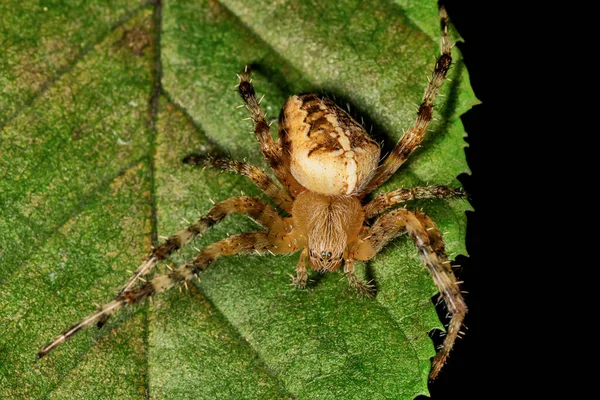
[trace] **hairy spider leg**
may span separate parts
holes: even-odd
[[[370,230],[370,235],[359,244],[351,255],[360,260],[367,260],[373,257],[394,238],[407,231],[416,245],[451,315],[451,318],[443,344],[433,360],[430,378],[435,379],[445,362],[460,331],[467,309],[459,286],[444,249],[444,243],[442,235],[435,223],[425,214],[417,212],[413,212],[403,209],[397,209],[385,214],[376,220]]]
[[[208,166],[217,168],[244,176],[251,180],[261,191],[271,199],[281,208],[289,212],[291,212],[293,201],[289,194],[283,189],[278,186],[265,172],[258,168],[249,164],[240,162],[227,158],[203,156],[199,155],[190,155],[184,159],[184,162],[190,164]]]
[[[305,288],[308,280],[308,275],[306,266],[306,262],[308,251],[306,248],[301,252],[297,265],[296,270],[296,274],[295,278],[292,274],[292,285],[300,289]]]
[[[84,328],[90,326],[107,314],[112,314],[124,307],[137,302],[190,280],[204,270],[213,262],[221,256],[230,256],[239,254],[258,253],[263,254],[267,252],[274,253],[285,253],[294,252],[299,249],[287,246],[289,238],[279,232],[254,232],[230,236],[205,248],[193,261],[175,269],[167,274],[156,276],[144,284],[118,295],[114,300],[103,306],[68,329],[43,348],[38,354],[38,358],[42,357]]]
[[[444,186],[426,186],[407,189],[402,188],[390,192],[384,193],[376,197],[364,206],[365,215],[365,219],[369,219],[387,210],[394,205],[411,200],[422,199],[431,199],[435,198],[440,199],[458,197],[465,197],[466,194],[462,188],[455,189]]]
[[[301,191],[305,190],[292,175],[285,163],[280,143],[273,140],[271,135],[270,128],[266,121],[266,117],[257,100],[254,89],[251,83],[250,76],[247,65],[245,69],[239,76],[238,92],[244,101],[254,123],[255,133],[261,146],[261,150],[275,174],[277,178],[287,189],[292,196],[296,197]]]
[[[421,103],[418,110],[415,125],[406,132],[401,138],[393,150],[378,168],[372,179],[366,186],[362,193],[368,193],[379,187],[391,177],[421,143],[432,118],[434,101],[451,65],[452,60],[451,53],[451,47],[448,31],[448,14],[443,4],[440,8],[440,15],[442,36],[441,37],[441,54],[437,60],[430,80],[427,86]]]
[[[371,282],[365,282],[356,275],[354,267],[354,259],[349,257],[345,260],[344,265],[344,272],[348,279],[350,287],[354,289],[361,295],[369,298],[374,296],[375,292],[375,286]]]
[[[434,250],[435,256],[433,260],[434,269],[428,264],[430,270],[451,315],[444,342],[433,360],[430,378],[435,379],[443,366],[453,346],[456,339],[460,334],[464,319],[468,309],[464,301],[460,287],[460,282],[457,281],[444,249],[444,243],[442,234],[436,224],[425,214],[416,212],[415,215],[419,220],[429,236],[431,248]]]
[[[209,212],[187,227],[168,237],[164,243],[153,250],[146,260],[137,269],[128,281],[121,289],[115,298],[132,289],[142,277],[150,273],[159,262],[197,237],[231,213],[246,214],[262,226],[271,231],[285,231],[288,225],[271,206],[260,200],[249,197],[243,196],[228,199],[213,206]],[[105,312],[98,322],[98,328],[102,327],[110,317],[111,312]]]

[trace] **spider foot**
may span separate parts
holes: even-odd
[[[436,379],[443,366],[444,365],[446,360],[446,356],[438,354],[434,358],[432,362],[432,365],[429,377],[430,381]]]
[[[373,281],[365,282],[353,274],[352,276],[348,276],[350,287],[356,290],[358,294],[365,297],[370,298],[374,297],[376,290],[375,284],[372,284]]]
[[[307,285],[308,280],[306,275],[299,276],[295,276],[291,274],[290,273],[291,281],[290,286],[294,286],[297,289],[305,289]]]

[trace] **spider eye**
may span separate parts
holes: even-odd
[[[325,257],[326,256],[326,252],[324,251],[321,252],[321,257]]]
[[[340,252],[338,257],[341,259],[343,257],[343,253],[341,252]]]
[[[314,253],[313,249],[309,249],[309,253],[311,257],[314,257]]]
[[[327,252],[327,258],[331,258],[332,254],[331,252]]]

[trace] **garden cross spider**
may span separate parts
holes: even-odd
[[[404,134],[388,157],[380,163],[380,147],[356,121],[329,99],[313,94],[296,95],[289,98],[280,113],[278,128],[279,141],[273,141],[268,123],[256,97],[247,66],[239,76],[238,90],[250,114],[261,149],[276,177],[287,191],[281,188],[259,168],[229,159],[189,156],[184,162],[207,165],[246,176],[282,209],[291,214],[289,218],[281,217],[275,208],[260,200],[246,196],[230,198],[215,205],[209,212],[187,227],[171,236],[161,245],[153,250],[114,299],[61,334],[39,352],[38,357],[42,357],[82,329],[95,323],[102,326],[112,314],[123,307],[182,284],[195,277],[219,257],[258,252],[276,254],[300,252],[293,284],[299,288],[306,287],[308,277],[306,263],[312,270],[335,271],[342,266],[351,287],[367,297],[373,295],[374,286],[355,275],[354,260],[370,260],[393,239],[406,232],[412,237],[446,304],[451,317],[443,344],[433,361],[430,377],[436,378],[450,351],[461,327],[467,308],[445,252],[442,235],[433,221],[423,213],[400,208],[388,212],[377,219],[368,227],[364,223],[395,205],[412,199],[439,198],[465,195],[461,190],[438,186],[399,189],[382,194],[363,205],[362,200],[391,177],[421,142],[432,117],[434,100],[451,64],[451,48],[448,32],[448,16],[443,5],[440,10],[442,32],[441,51],[417,114],[415,125]],[[146,282],[143,278],[162,260],[191,241],[232,212],[245,214],[264,227],[267,231],[238,234],[209,245],[194,259],[164,275],[158,275]]]

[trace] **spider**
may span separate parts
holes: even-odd
[[[443,298],[451,315],[443,345],[433,360],[430,378],[435,378],[444,364],[459,332],[467,309],[444,248],[442,234],[434,222],[424,213],[398,208],[388,211],[392,206],[414,199],[465,196],[461,190],[438,186],[399,189],[382,194],[367,202],[365,197],[389,179],[421,142],[432,118],[433,102],[452,62],[446,9],[442,6],[440,12],[442,33],[441,52],[417,113],[416,123],[400,139],[391,153],[382,161],[380,147],[352,117],[328,98],[311,93],[291,96],[282,108],[278,123],[278,141],[273,140],[268,123],[257,99],[247,66],[239,76],[238,90],[250,115],[263,154],[284,190],[259,168],[233,160],[192,155],[183,160],[187,163],[215,167],[247,177],[283,210],[292,216],[283,218],[274,207],[259,199],[244,196],[231,198],[214,205],[210,211],[186,228],[174,234],[152,251],[112,301],[68,329],[37,353],[40,359],[82,329],[95,323],[100,327],[119,309],[176,286],[184,285],[220,257],[258,252],[276,254],[301,252],[291,284],[304,289],[308,282],[307,264],[313,271],[332,272],[342,267],[350,286],[369,298],[374,294],[374,285],[359,278],[355,272],[355,260],[368,261],[400,234],[408,233],[415,243]],[[146,282],[143,278],[160,262],[233,212],[247,215],[267,230],[234,235],[210,245],[200,252],[195,259],[163,275],[158,275]],[[365,223],[378,216],[370,226]]]

